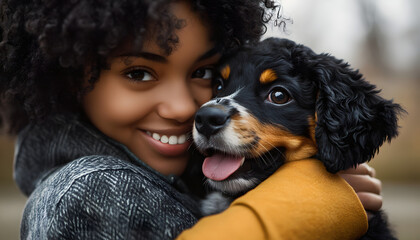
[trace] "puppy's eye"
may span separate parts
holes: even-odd
[[[224,84],[222,79],[220,78],[216,78],[215,80],[214,78],[213,87],[213,94],[214,96],[218,94],[219,92],[220,94],[220,91],[224,89]]]
[[[289,93],[283,88],[277,87],[279,88],[274,88],[269,94],[267,98],[268,101],[273,103],[276,104],[284,104],[288,102],[292,99]]]

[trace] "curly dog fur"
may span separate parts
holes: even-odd
[[[204,161],[203,170],[211,187],[231,197],[236,197],[253,188],[270,175],[286,161],[315,157],[322,161],[328,171],[334,173],[370,160],[385,141],[389,141],[398,135],[398,116],[403,110],[399,105],[382,98],[375,86],[367,82],[359,72],[350,68],[348,64],[327,54],[316,54],[309,48],[285,39],[270,38],[255,45],[243,48],[223,61],[219,69],[220,76],[215,80],[215,92],[216,98],[203,105],[197,113],[193,133],[195,143],[200,151],[209,157]],[[382,212],[378,212],[370,221],[370,228],[364,239],[395,239],[388,227]],[[224,206],[220,197],[211,196],[211,200],[205,202],[204,209],[207,213],[220,211],[217,206]]]

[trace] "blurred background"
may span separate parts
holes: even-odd
[[[415,147],[420,141],[420,129],[419,125],[420,111],[418,104],[420,100],[420,14],[420,1],[412,0],[385,1],[380,0],[281,0],[282,8],[280,14],[289,19],[284,30],[282,26],[269,27],[266,35],[288,38],[308,46],[318,53],[326,52],[349,62],[353,68],[358,68],[363,73],[367,80],[377,85],[382,91],[382,97],[393,100],[403,106],[408,113],[400,121],[400,136],[389,144],[384,144],[379,153],[371,162],[383,184],[384,209],[389,215],[389,219],[399,238],[403,240],[420,239],[420,147]],[[13,151],[14,138],[6,136],[0,136],[0,239],[18,239],[20,218],[23,210],[26,198],[19,192],[12,179]]]

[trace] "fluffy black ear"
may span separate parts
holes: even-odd
[[[378,148],[386,141],[389,141],[398,135],[398,127],[397,122],[399,113],[405,111],[391,100],[386,100],[379,96],[379,90],[373,85],[364,80],[360,73],[350,68],[348,64],[331,56],[324,54],[318,55],[309,50],[300,59],[300,65],[304,62],[310,67],[307,77],[314,81],[318,89],[318,97],[316,103],[317,126],[314,132],[318,147],[318,157],[330,172],[336,172],[370,160],[378,152]]]

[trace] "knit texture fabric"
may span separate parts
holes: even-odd
[[[15,158],[15,180],[20,188],[29,198],[24,211],[21,227],[21,239],[174,239],[179,233],[195,224],[200,215],[197,201],[191,197],[181,180],[175,176],[165,177],[143,163],[123,146],[106,137],[85,121],[81,121],[78,117],[61,116],[36,125],[29,125],[18,136]]]

